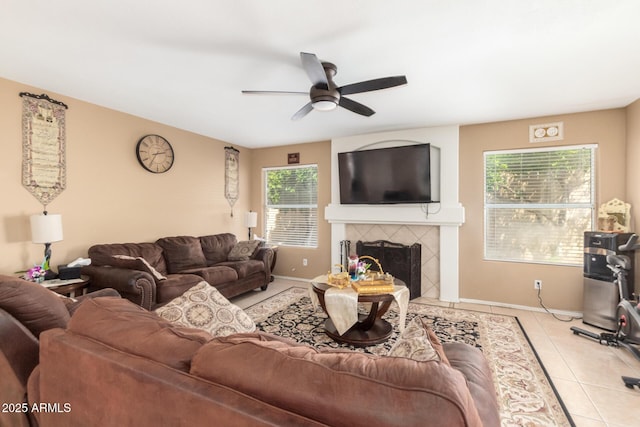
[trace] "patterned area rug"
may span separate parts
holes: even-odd
[[[569,426],[574,425],[523,330],[515,317],[441,307],[410,302],[407,323],[416,316],[426,319],[442,342],[458,341],[473,345],[481,349],[489,362],[492,371],[500,405],[502,426]],[[388,342],[364,348],[336,343],[325,334],[323,326],[327,317],[320,307],[314,309],[306,288],[293,287],[244,310],[262,331],[281,336],[322,349],[343,349],[385,355],[393,345],[399,334],[397,304],[393,304],[383,318],[392,324],[394,331]]]

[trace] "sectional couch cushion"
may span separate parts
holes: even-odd
[[[160,317],[177,325],[205,330],[215,337],[255,331],[256,327],[252,319],[239,307],[229,301],[215,288],[203,281],[191,288],[181,296],[173,300],[164,306],[154,310]]]
[[[318,351],[311,347],[284,340],[264,333],[233,335],[214,339],[200,348],[192,360],[191,369],[192,374],[235,389],[270,404],[293,411],[323,423],[332,424],[341,419],[358,419],[360,425],[425,425],[424,414],[432,414],[427,423],[431,425],[456,425],[481,426],[482,423],[462,373],[448,365],[437,361],[419,362],[410,359],[370,355],[356,352]],[[397,408],[393,411],[378,411],[374,408]],[[251,367],[251,375],[247,375],[247,367]]]
[[[189,269],[182,272],[186,274],[196,274],[210,284],[220,284],[238,280],[239,276],[235,269],[230,266],[218,265],[213,266]]]
[[[264,271],[264,265],[263,261],[250,259],[245,261],[228,261],[222,262],[216,265],[233,269],[236,273],[238,278],[242,279],[251,275],[259,272]]]
[[[126,255],[134,257],[139,257],[143,258],[162,275],[166,275],[168,272],[163,253],[162,247],[153,243],[146,242],[142,243],[125,243],[103,244],[95,245],[89,248],[88,254],[92,261],[92,265],[103,266],[113,266],[114,260],[113,255]]]
[[[27,281],[17,277],[0,275],[0,307],[21,322],[35,337],[39,337],[40,333],[51,328],[64,328],[71,317],[63,301],[53,292],[36,283]]]
[[[167,264],[167,269],[170,274],[175,274],[183,272],[186,270],[201,267],[205,267],[207,264],[205,256],[199,239],[191,236],[178,236],[174,237],[167,237],[157,240],[156,243],[164,250],[164,254]]]
[[[106,344],[114,348],[162,363],[183,371],[188,371],[190,367],[190,362],[193,356],[201,346],[213,337],[205,331],[177,326],[142,308],[125,299],[110,297],[87,300],[77,309],[68,324],[68,331],[91,338]]]
[[[221,233],[219,234],[203,236],[199,238],[204,255],[206,259],[207,265],[212,265],[228,260],[228,255],[237,242],[237,239],[235,235],[231,233]]]

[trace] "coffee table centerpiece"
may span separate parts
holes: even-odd
[[[369,256],[362,256],[358,258],[357,256],[351,256],[349,262],[349,271],[344,271],[344,266],[337,264],[342,270],[338,273],[334,274],[330,273],[327,276],[327,283],[332,286],[343,288],[350,286],[359,294],[377,294],[394,292],[394,279],[392,275],[384,272],[379,260]],[[376,263],[378,267],[378,271],[370,271],[371,264],[364,263],[363,259],[369,259]],[[352,263],[353,257],[355,257],[355,267],[352,269]]]

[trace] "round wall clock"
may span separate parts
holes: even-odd
[[[174,160],[174,152],[170,143],[164,137],[157,135],[146,135],[139,140],[136,147],[136,155],[139,162],[143,168],[153,173],[163,173],[167,171],[172,167]]]

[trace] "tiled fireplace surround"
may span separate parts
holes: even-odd
[[[421,244],[421,296],[439,299],[440,293],[440,272],[439,227],[435,226],[403,225],[395,224],[346,224],[346,239],[351,241],[351,251],[355,253],[356,244],[357,240],[366,241],[373,241],[382,240],[409,245],[416,243]],[[382,265],[383,269],[387,269],[386,265]]]
[[[459,259],[459,228],[464,222],[464,209],[458,199],[459,130],[456,125],[430,128],[422,128],[332,139],[331,192],[331,203],[325,207],[324,217],[331,225],[331,247],[333,263],[340,263],[340,240],[351,240],[351,249],[354,253],[357,240],[367,241],[386,240],[407,245],[421,243],[421,295],[452,302],[459,302]],[[440,203],[427,205],[341,205],[340,200],[337,156],[339,152],[407,145],[416,143],[430,143],[440,150],[439,171],[432,171],[432,179],[439,179]]]

